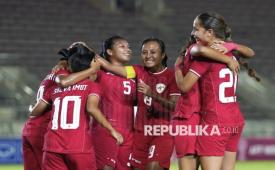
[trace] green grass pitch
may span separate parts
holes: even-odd
[[[273,161],[238,161],[236,166],[235,170],[275,170],[275,160]],[[0,165],[0,169],[3,170],[23,170],[23,166],[21,165]],[[171,166],[170,170],[177,170],[178,168],[176,163],[173,163]]]

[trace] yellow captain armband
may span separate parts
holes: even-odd
[[[125,66],[125,68],[127,75],[127,79],[135,78],[136,76],[135,70],[134,70],[133,66]]]

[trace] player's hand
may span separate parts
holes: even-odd
[[[140,79],[137,86],[137,90],[142,93],[146,95],[147,96],[151,97],[152,92],[150,86],[146,84]]]
[[[177,68],[181,69],[184,65],[183,61],[183,57],[182,56],[178,56],[178,58],[176,60],[175,65],[174,63],[175,69],[179,69]]]
[[[114,129],[111,133],[112,136],[117,140],[117,144],[120,144],[118,145],[122,144],[124,139],[123,138],[123,137],[120,133],[115,130]]]
[[[68,67],[68,62],[66,60],[62,60],[60,61],[59,61],[57,65],[56,65],[52,68],[52,72],[56,73],[58,71],[63,69],[67,69]]]
[[[238,73],[240,69],[240,66],[238,61],[232,58],[230,58],[229,63],[228,61],[227,65],[231,71],[235,74],[239,74]]]
[[[99,61],[98,61],[96,57],[91,61],[90,66],[92,69],[93,67],[93,71],[94,69],[96,73],[100,68],[100,66],[101,66]],[[96,55],[98,55],[97,53]]]
[[[210,47],[215,50],[223,54],[225,54],[229,51],[228,50],[223,44],[225,43],[223,42],[224,43],[218,42],[215,43],[215,41]]]

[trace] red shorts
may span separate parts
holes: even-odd
[[[94,153],[71,153],[67,154],[63,153],[59,153],[49,152],[45,151],[43,154],[43,160],[42,164],[43,166],[43,170],[51,170],[55,169],[62,170],[96,170],[96,166]]]
[[[121,145],[117,145],[117,141],[111,136],[110,132],[106,129],[101,127],[97,127],[92,130],[93,139],[93,143],[95,151],[97,167],[97,169],[102,169],[106,165],[113,167],[114,169],[125,170],[129,170],[131,169],[129,161],[129,158],[132,151],[133,141],[133,132],[128,130],[116,129],[118,132],[122,134],[124,141]]]
[[[23,157],[24,161],[24,169],[31,170],[40,170],[42,167],[42,162],[43,150],[42,152],[44,140],[44,136],[22,136]]]
[[[224,156],[224,152],[227,151],[233,152],[237,152],[238,145],[240,138],[244,125],[240,125],[234,126],[232,125],[228,126],[208,125],[208,127],[206,130],[208,135],[204,135],[198,136],[197,145],[196,143],[197,152],[199,156]],[[215,135],[210,135],[213,134],[214,131]],[[219,132],[221,134],[219,134],[215,132]]]
[[[185,134],[187,135],[180,135],[174,136],[175,148],[177,156],[177,158],[181,158],[189,154],[196,154],[196,147],[195,149],[197,139],[197,135],[189,134]],[[200,114],[193,113],[191,117],[187,119],[183,118],[173,119],[172,122],[173,127],[173,131],[180,126],[190,127],[192,130],[196,129],[196,125],[197,127],[200,123]]]
[[[138,131],[136,131],[134,135],[134,142],[133,149],[131,157],[131,165],[136,168],[141,169],[145,169],[145,166],[149,163],[155,161],[159,162],[160,166],[165,168],[169,168],[170,166],[170,159],[173,152],[174,146],[173,141],[173,137],[171,136],[167,133],[162,136],[146,136],[145,137],[144,132]]]

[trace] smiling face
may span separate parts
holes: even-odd
[[[157,42],[153,41],[150,41],[144,44],[143,43],[141,55],[143,62],[145,66],[145,67],[150,68],[157,68],[162,67],[162,61],[165,55],[162,51],[159,44]]]
[[[192,29],[191,35],[194,36],[195,39],[197,44],[206,45],[210,43],[213,38],[212,32],[211,30],[207,30],[203,27],[201,26],[200,21],[198,18],[199,17],[196,17],[193,23],[193,31]]]
[[[131,57],[132,52],[127,41],[123,39],[118,39],[116,40],[115,40],[113,44],[111,49],[107,49],[107,51],[110,56],[110,60],[115,60],[122,63],[126,63],[129,62],[129,61]]]

